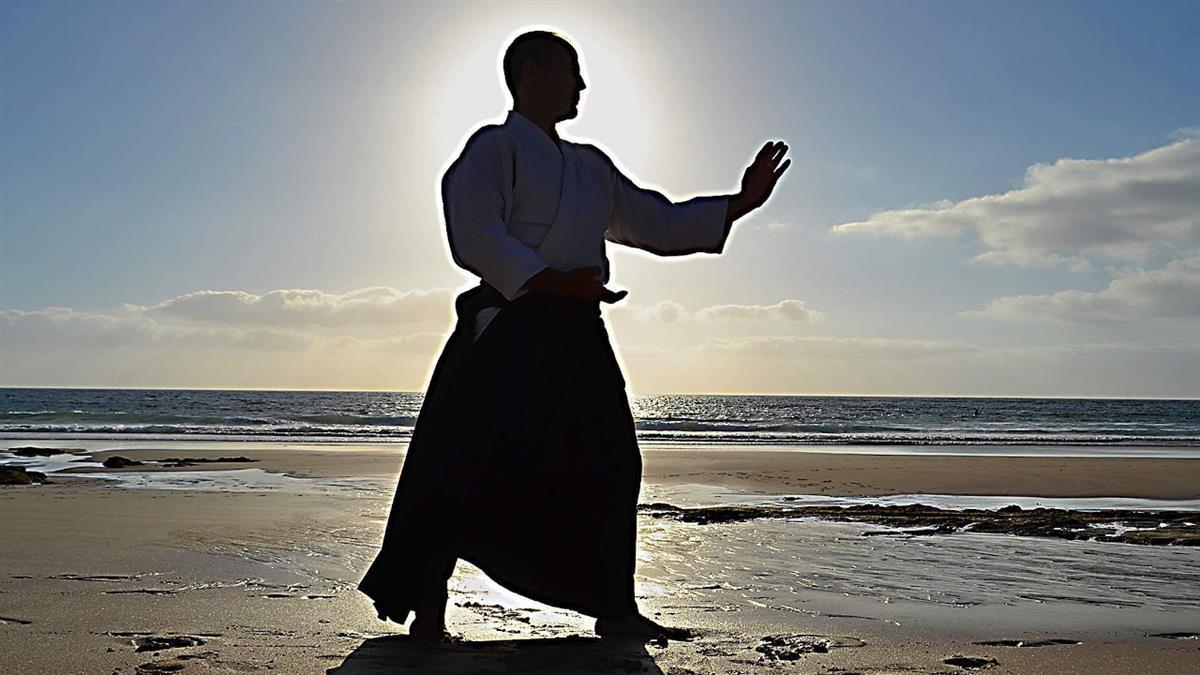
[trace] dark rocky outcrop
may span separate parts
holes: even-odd
[[[35,471],[29,471],[21,467],[9,466],[0,466],[0,485],[26,485],[34,483],[44,483],[48,482],[44,473]]]
[[[897,506],[874,505],[773,507],[769,506],[734,506],[682,508],[667,503],[640,504],[638,509],[652,516],[702,524],[745,521],[760,518],[811,518],[872,523],[897,528],[891,531],[867,532],[866,536],[955,534],[964,532],[987,533],[1152,545],[1200,546],[1200,513],[1179,511],[1123,510],[1081,511],[1050,508],[1023,509],[1015,504],[996,510],[974,509],[946,509],[920,504]]]
[[[174,457],[157,460],[163,467],[184,467],[204,463],[245,463],[259,461],[255,459],[241,456],[235,457],[203,458],[178,458]]]
[[[123,468],[133,466],[138,466],[143,464],[143,462],[131,459],[121,456],[114,455],[107,458],[102,463],[105,468]]]
[[[10,447],[9,452],[21,457],[46,457],[70,453],[85,452],[83,448],[48,448],[32,446]]]

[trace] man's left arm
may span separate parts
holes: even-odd
[[[701,196],[674,203],[659,191],[639,186],[615,168],[613,174],[613,209],[605,235],[606,240],[644,250],[662,256],[685,255],[698,252],[720,253],[728,236],[727,215],[730,211],[730,196],[723,195]]]
[[[660,256],[685,255],[698,252],[721,253],[735,221],[766,202],[779,178],[790,164],[790,159],[782,161],[788,147],[781,142],[766,143],[743,175],[740,191],[736,194],[700,196],[674,203],[660,192],[637,185],[616,168],[612,167],[614,183],[613,210],[605,236],[607,240],[645,250]]]

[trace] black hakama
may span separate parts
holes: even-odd
[[[596,301],[576,300],[531,291],[510,302],[483,281],[456,298],[457,325],[438,359],[403,464],[380,551],[357,587],[375,601],[378,613],[402,624],[415,606],[441,594],[458,558],[471,562],[505,588],[536,601],[599,618],[614,618],[635,612],[636,509],[643,467],[624,381]],[[486,307],[501,307],[477,341],[473,341],[475,313]]]

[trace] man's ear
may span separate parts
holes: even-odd
[[[537,64],[535,60],[531,58],[526,58],[522,65],[522,80],[527,82],[532,81],[535,79],[540,79],[542,75],[542,70]]]

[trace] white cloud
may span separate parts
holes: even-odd
[[[1004,193],[936,203],[932,206],[882,211],[862,221],[836,225],[832,232],[840,234],[892,235],[906,237],[943,236],[974,233],[988,250],[978,260],[1011,264],[1085,266],[1088,259],[1098,258],[1142,262],[1157,254],[1193,250],[1200,246],[1200,138],[1182,133],[1175,142],[1131,157],[1098,160],[1061,159],[1051,164],[1036,164],[1027,169],[1023,187]]]
[[[1171,134],[1172,140],[1185,140],[1191,138],[1200,138],[1200,127],[1196,126],[1189,127],[1184,127],[1177,130]]]
[[[633,391],[811,393],[1200,396],[1200,346],[1193,344],[1087,344],[1046,347],[989,347],[954,341],[812,336],[754,336],[696,342],[696,330],[680,342],[658,338],[616,346],[629,365],[625,372]],[[103,313],[51,307],[37,310],[0,310],[0,384],[43,386],[173,386],[384,389],[422,390],[427,384],[434,358],[449,335],[444,331],[370,333],[362,328],[332,332],[319,326],[309,330],[199,324],[147,312]],[[1174,284],[1165,272],[1152,277],[1131,272],[1126,285],[1114,284],[1126,296],[1163,297],[1162,286]],[[1171,274],[1194,279],[1194,261],[1171,268]],[[1171,292],[1196,298],[1186,285]],[[666,304],[656,310],[671,313],[673,305]]]
[[[630,320],[645,323],[670,323],[675,322],[687,316],[687,309],[679,303],[669,300],[663,300],[649,305],[639,305],[618,303],[610,307],[607,312],[612,318],[620,320]]]
[[[1005,297],[990,301],[984,309],[964,312],[963,316],[1042,319],[1062,323],[1104,323],[1149,318],[1200,318],[1200,254],[1186,259],[1173,261],[1156,270],[1136,270],[1119,273],[1104,290],[1096,291],[1067,290],[1045,295],[1026,295]]]
[[[978,351],[978,347],[968,344],[953,342],[851,337],[799,336],[752,336],[727,339],[710,339],[703,344],[702,349],[711,352],[758,357],[793,359],[876,360],[902,360],[943,357]]]
[[[278,351],[304,349],[313,344],[313,338],[302,333],[265,329],[246,330],[220,327],[196,327],[162,324],[152,318],[138,314],[124,316],[85,312],[63,307],[51,307],[37,310],[0,310],[0,331],[4,335],[3,345],[6,350],[18,348],[41,350],[61,348],[143,347],[152,345],[174,347],[223,347],[241,349]]]
[[[799,300],[785,300],[769,305],[745,305],[733,304],[715,305],[702,308],[695,313],[695,318],[703,320],[742,320],[753,319],[757,320],[781,318],[800,322],[815,323],[823,321],[824,317],[820,312],[808,308],[804,302]]]
[[[386,338],[351,339],[349,342],[367,349],[377,350],[387,354],[398,354],[428,356],[433,356],[448,339],[448,335],[440,333],[425,332],[401,336]]]
[[[52,349],[145,348],[224,348],[261,351],[291,351],[315,349],[367,349],[392,353],[423,354],[433,350],[444,335],[427,331],[395,335],[393,328],[421,324],[449,324],[453,319],[452,294],[444,289],[401,291],[381,286],[337,294],[314,290],[279,290],[260,295],[239,291],[195,291],[148,306],[127,303],[114,313],[92,312],[65,307],[50,307],[32,310],[0,309],[0,345],[7,351],[24,350],[45,352]]]
[[[1076,272],[1085,271],[1092,268],[1091,261],[1084,255],[1070,255],[1054,252],[1052,253],[1010,250],[992,251],[979,254],[972,259],[974,262],[999,266],[1036,267],[1062,267]]]
[[[818,323],[824,321],[824,315],[820,312],[809,308],[803,300],[787,299],[768,305],[746,304],[728,304],[705,306],[693,312],[677,302],[665,300],[649,305],[614,306],[608,311],[616,318],[649,323],[666,323],[689,320],[698,321],[732,321],[781,319],[791,321],[809,323]]]
[[[127,304],[126,310],[190,321],[234,325],[309,327],[396,326],[420,323],[443,322],[451,318],[452,292],[444,289],[402,291],[387,287],[369,287],[340,294],[308,289],[281,289],[258,295],[239,290],[231,291],[205,290],[184,294],[147,307]]]
[[[784,231],[793,228],[791,223],[780,221],[771,221],[763,222],[751,220],[744,227],[756,230],[779,231]]]

